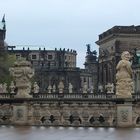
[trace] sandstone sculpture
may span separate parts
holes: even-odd
[[[3,93],[8,93],[7,88],[7,83],[4,83],[3,86]]]
[[[0,93],[3,93],[3,86],[4,85],[0,84]]]
[[[83,93],[87,93],[88,87],[87,82],[84,82],[83,89]]]
[[[33,89],[34,94],[35,93],[39,93],[39,87],[37,83],[38,82],[34,82]]]
[[[62,81],[60,81],[58,86],[59,92],[59,93],[63,93],[64,91],[64,85]]]
[[[52,93],[52,86],[50,84],[48,87],[48,93]]]
[[[70,82],[69,85],[69,93],[73,93],[73,86]]]
[[[132,74],[132,70],[130,61],[129,61],[131,57],[129,52],[126,51],[122,53],[121,58],[123,60],[120,60],[116,68],[117,69],[116,80],[117,81],[116,86],[116,94],[118,98],[129,98],[133,97],[131,95],[133,91],[133,87]]]
[[[114,93],[114,84],[113,83],[109,83],[104,87],[106,88],[106,92],[109,93]]]
[[[99,93],[102,93],[103,91],[103,87],[100,83],[98,87]]]
[[[5,84],[0,84],[0,93],[8,93],[7,88],[7,83],[3,83]]]
[[[56,91],[56,85],[54,84],[52,88],[54,94]]]
[[[31,66],[30,62],[23,60],[21,61],[19,61],[15,62],[14,66],[11,68],[10,69],[10,73],[13,77],[14,78],[17,90],[16,98],[17,97],[18,98],[27,98],[32,96],[28,94],[31,92],[31,78],[32,78],[34,74],[34,70],[31,67]]]
[[[15,93],[15,85],[13,81],[11,81],[11,83],[9,87],[11,95],[13,93]]]

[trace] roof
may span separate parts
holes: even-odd
[[[118,33],[121,34],[121,33],[126,34],[140,34],[140,26],[136,26],[132,25],[130,26],[115,26],[108,30],[99,35],[99,40],[101,40],[106,37],[112,34]]]

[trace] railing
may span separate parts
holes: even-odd
[[[99,94],[87,93],[86,94],[80,93],[62,93],[64,94],[60,93],[31,93],[31,94],[34,100],[35,99],[55,99],[59,98],[70,99],[85,99],[83,98],[92,99],[104,99],[111,98],[115,98],[117,97],[113,94],[99,93],[101,94],[97,93]],[[7,98],[15,98],[15,95],[17,94],[4,93],[0,93],[0,99]]]
[[[33,98],[37,98],[41,99],[45,98],[52,99],[60,97],[59,96],[59,94],[53,94],[39,93],[34,93],[36,94],[32,94]]]
[[[4,93],[0,93],[0,99],[1,99],[5,98],[3,99],[8,98],[14,98],[14,95],[16,94]]]
[[[64,94],[60,93],[31,93],[31,94],[33,98],[30,99],[51,99],[49,100],[53,99],[51,100],[56,99],[80,99],[80,100],[84,99],[82,100],[87,99],[101,100],[110,99],[108,100],[112,99],[112,100],[117,98],[118,97],[114,94],[100,93],[94,94],[96,93],[84,93],[86,94],[80,93],[62,93]],[[14,94],[12,93],[13,94],[7,93],[0,93],[0,99],[12,99],[16,98],[15,93]],[[136,100],[140,100],[140,93],[134,93],[136,94],[132,94],[132,99]]]
[[[55,99],[59,98],[68,99],[107,99],[116,98],[116,95],[112,94],[104,94],[106,93],[102,94],[104,93],[100,94],[102,93],[98,94],[88,93],[87,94],[79,93],[62,93],[64,94],[60,93],[49,93],[51,94],[47,93],[37,93],[35,94],[36,93],[32,94],[33,96],[33,98],[38,99]]]
[[[132,94],[132,97],[136,100],[140,100],[140,93],[134,93],[136,94]]]

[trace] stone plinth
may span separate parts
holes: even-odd
[[[21,125],[22,125],[25,124],[23,125],[27,124],[27,106],[25,105],[17,105],[16,107],[16,104],[13,108],[13,120],[14,124]]]
[[[128,103],[124,104],[121,104],[117,105],[117,126],[120,127],[132,127],[132,104]]]

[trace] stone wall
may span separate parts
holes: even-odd
[[[115,105],[108,103],[88,103],[77,102],[79,103],[74,102],[70,102],[66,103],[62,102],[53,102],[39,103],[26,102],[22,103],[16,103],[0,105],[0,124],[6,124],[11,125],[9,124],[22,125],[35,125],[56,126],[115,126],[116,124],[116,109]]]

